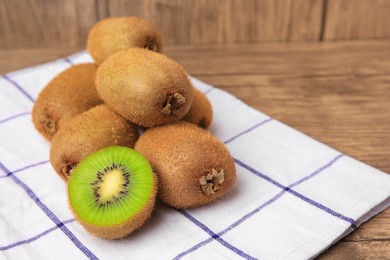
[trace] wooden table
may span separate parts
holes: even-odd
[[[304,43],[241,45],[226,45],[166,47],[165,53],[183,65],[191,75],[231,93],[250,105],[263,112],[348,155],[356,158],[385,172],[390,172],[390,41],[357,41],[334,43]],[[387,209],[321,255],[321,259],[367,259],[390,259],[390,209]],[[77,51],[77,49],[26,49],[22,50],[0,50],[0,74],[59,58]]]

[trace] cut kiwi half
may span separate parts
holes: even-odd
[[[69,205],[76,218],[87,231],[96,236],[106,239],[118,239],[126,236],[144,224],[149,218],[154,207],[157,188],[156,178],[149,163],[141,154],[130,148],[118,146],[111,146],[100,150],[88,156],[80,162],[69,179],[68,190]]]

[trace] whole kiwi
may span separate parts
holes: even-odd
[[[106,105],[100,105],[91,109],[76,116],[61,128],[53,138],[50,151],[50,161],[53,167],[60,177],[66,181],[80,161],[90,154],[105,147],[116,145],[129,147],[133,148],[138,137],[137,127],[112,111]]]
[[[234,186],[236,175],[235,164],[229,152],[223,143],[213,136],[207,131],[187,122],[178,122],[180,123],[171,124],[149,129],[140,137],[135,146],[135,150],[141,153],[150,163],[159,180],[159,192],[158,196],[165,202],[175,208],[191,208],[201,206],[209,203],[224,195],[229,190]]]
[[[187,114],[181,119],[183,120],[192,123],[202,128],[207,129],[210,127],[212,121],[212,117],[213,113],[211,104],[207,97],[201,92],[198,90],[194,88],[193,95],[193,99],[191,107]]]
[[[181,66],[172,60],[161,54],[143,49],[137,48],[133,48],[120,51],[110,57],[100,65],[97,71],[96,81],[97,91],[106,104],[113,110],[133,123],[146,127],[152,127],[180,120],[189,110],[192,102],[193,94],[193,88],[187,74]]]
[[[49,82],[45,88],[40,93],[33,107],[32,114],[32,120],[35,127],[49,142],[60,127],[75,116],[95,106],[102,103],[101,99],[96,91],[95,84],[95,80],[97,65],[92,63],[80,64],[71,67],[62,72]]]
[[[135,47],[148,49],[153,51],[162,52],[162,42],[160,34],[146,21],[138,17],[111,17],[102,20],[95,24],[90,30],[87,41],[87,50],[93,58],[98,64],[102,63],[107,58],[118,51],[123,49]]]

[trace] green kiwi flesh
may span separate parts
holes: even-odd
[[[87,231],[96,236],[106,239],[117,239],[126,236],[143,225],[150,216],[155,203],[157,184],[151,167],[147,160],[140,154],[131,148],[116,146],[111,146],[100,150],[88,156],[80,162],[69,179],[68,186],[68,191],[69,205],[76,218]]]
[[[135,146],[135,150],[139,151],[150,163],[159,180],[159,197],[166,203],[176,208],[191,208],[201,206],[212,202],[221,197],[234,186],[236,175],[235,163],[225,145],[206,130],[200,128],[193,124],[181,121],[181,122],[148,129],[139,139]]]

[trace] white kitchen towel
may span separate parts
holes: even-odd
[[[337,151],[253,109],[226,92],[212,87],[193,78],[194,85],[206,94],[213,104],[214,116],[211,132],[226,144],[235,160],[237,171],[237,184],[231,192],[215,203],[192,210],[175,210],[159,202],[150,221],[134,234],[118,241],[107,241],[89,235],[74,219],[67,205],[66,186],[53,170],[48,160],[50,144],[42,138],[34,128],[31,119],[31,111],[34,101],[41,90],[55,75],[74,64],[92,61],[85,51],[64,59],[0,76],[0,259],[7,259],[178,259],[305,259],[314,257],[375,214],[389,206],[390,176]]]

